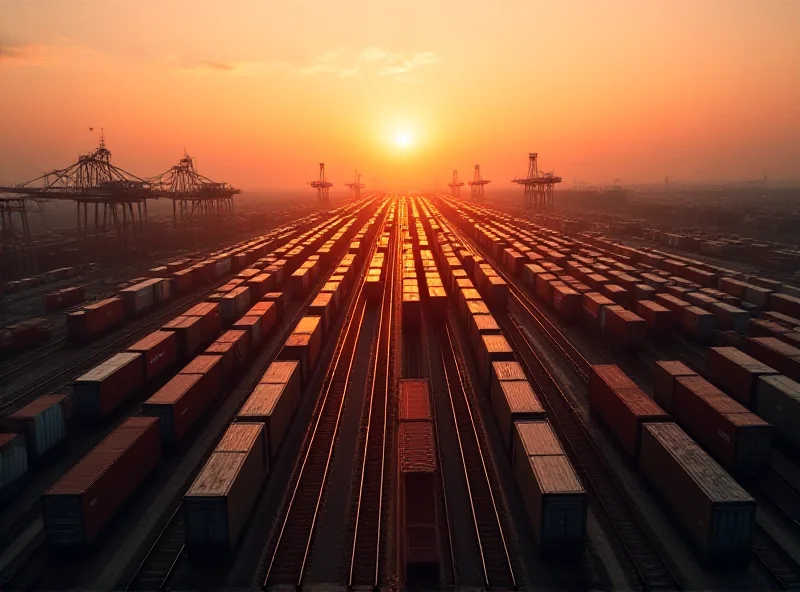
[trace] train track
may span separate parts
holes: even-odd
[[[127,591],[158,591],[166,589],[174,571],[184,554],[185,548],[183,504],[181,502],[174,512],[139,566],[125,589]]]
[[[447,549],[447,557],[452,578],[451,584],[454,589],[458,589],[458,573],[453,540],[452,518],[448,500],[448,488],[444,470],[444,464],[439,432],[436,426],[438,425],[436,404],[432,400],[430,407],[433,426],[434,443],[436,450],[440,492],[438,498],[437,503],[444,521]],[[423,359],[423,351],[425,364],[426,376],[431,376],[428,330],[423,320],[420,329],[420,334],[413,341],[418,346],[413,352],[419,363],[420,373],[416,377],[422,377]],[[441,517],[438,523],[442,523]],[[430,392],[433,397],[432,388]]]
[[[347,586],[366,586],[377,588],[379,584],[384,512],[384,500],[387,458],[387,443],[392,441],[395,425],[389,425],[389,418],[393,416],[390,409],[390,391],[393,384],[395,350],[394,339],[396,334],[397,310],[397,288],[399,257],[399,237],[396,229],[390,246],[391,258],[386,262],[389,267],[382,298],[382,309],[379,321],[378,336],[378,350],[375,354],[368,407],[366,411],[366,425],[361,424],[365,437],[361,459],[358,491],[356,501],[353,538]]]
[[[613,472],[595,446],[587,427],[556,379],[552,374],[521,326],[508,313],[498,314],[498,320],[510,338],[522,360],[523,366],[538,392],[542,394],[549,418],[565,443],[575,466],[596,501],[604,511],[606,526],[613,531],[624,555],[628,557],[634,570],[630,575],[646,589],[672,590],[681,588],[681,582],[674,567],[669,564],[655,534],[633,511],[634,504],[627,495]],[[511,297],[536,323],[569,362],[583,381],[588,383],[589,363],[561,332],[516,285],[503,270],[495,269],[507,281]],[[472,250],[469,244],[462,239],[462,243]]]
[[[69,386],[71,379],[64,380],[64,377],[73,376],[86,369],[94,362],[100,358],[118,351],[129,342],[142,337],[148,332],[162,325],[168,320],[173,318],[177,313],[203,301],[205,297],[214,292],[218,286],[225,282],[220,282],[213,288],[197,293],[185,296],[168,308],[161,311],[155,316],[149,316],[129,326],[125,334],[121,336],[115,336],[109,341],[103,341],[101,346],[79,361],[67,366],[56,367],[44,374],[44,378],[39,380],[33,386],[27,385],[15,391],[4,397],[0,406],[0,412],[7,410],[25,401],[29,398],[44,391],[58,391]]]
[[[45,358],[62,349],[67,345],[68,341],[65,336],[56,340],[51,341],[36,349],[20,355],[3,366],[0,372],[0,381],[5,381],[10,377],[40,361],[44,360]]]
[[[125,588],[126,591],[140,591],[163,590],[167,589],[174,572],[184,555],[185,545],[182,506],[180,501],[177,507],[156,539],[139,564]],[[306,300],[301,305],[292,319],[284,323],[285,329],[277,338],[277,344],[283,344],[300,319],[305,313],[315,294],[313,290]],[[269,359],[277,359],[281,345]],[[334,265],[329,273],[328,277],[333,274]],[[328,282],[326,278],[321,284]]]
[[[304,578],[319,513],[340,424],[347,388],[351,378],[358,343],[367,309],[367,304],[363,298],[364,278],[363,274],[345,319],[345,326],[337,343],[333,359],[322,386],[322,395],[313,416],[314,420],[304,443],[302,458],[296,468],[291,481],[294,485],[278,520],[279,528],[269,552],[262,584],[264,589],[274,584],[285,584],[300,587]],[[374,252],[376,241],[368,257]]]
[[[467,394],[464,375],[466,371],[462,353],[452,337],[450,327],[446,324],[437,334],[439,349],[456,436],[459,454],[466,484],[466,495],[469,503],[485,587],[490,590],[502,590],[517,589],[517,583],[510,555],[504,526],[494,493],[484,448]]]

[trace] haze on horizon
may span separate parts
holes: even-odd
[[[94,149],[102,126],[115,164],[142,177],[160,173],[176,163],[186,148],[205,175],[251,191],[300,187],[316,175],[318,162],[325,161],[329,179],[341,187],[358,167],[368,188],[376,176],[384,184],[430,187],[436,178],[444,185],[455,167],[466,182],[476,162],[496,189],[510,187],[510,178],[525,175],[528,151],[539,151],[542,170],[555,170],[569,184],[575,179],[593,183],[620,178],[627,184],[671,179],[689,181],[756,178],[767,172],[771,180],[800,180],[800,3],[792,0],[720,0],[656,2],[575,0],[483,2],[476,0],[390,3],[353,0],[325,3],[302,0],[280,3],[257,1],[118,1],[0,0],[0,184],[18,183],[74,162],[77,155]]]

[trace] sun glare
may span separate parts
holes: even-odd
[[[408,132],[404,131],[399,131],[395,136],[395,143],[398,147],[405,148],[410,146],[412,142],[412,137]]]

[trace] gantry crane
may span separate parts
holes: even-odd
[[[449,186],[451,188],[452,196],[455,197],[460,197],[460,188],[465,185],[463,182],[459,182],[458,177],[458,171],[454,169],[453,174],[453,179]]]
[[[476,163],[475,167],[473,180],[469,182],[472,200],[481,202],[484,201],[484,186],[492,181],[482,179],[479,166]]]
[[[317,193],[318,205],[326,207],[329,203],[329,190],[333,185],[333,183],[327,181],[325,177],[325,172],[324,163],[319,163],[319,178],[316,180],[309,183],[312,187],[317,189]]]
[[[544,173],[540,173],[538,167],[538,153],[529,153],[529,164],[527,178],[516,178],[511,181],[524,186],[524,207],[531,208],[549,210],[554,210],[554,205],[553,194],[554,184],[562,182],[562,178],[557,176],[552,172]]]
[[[358,201],[360,198],[360,190],[366,187],[361,181],[361,175],[356,169],[354,178],[354,182],[345,184],[350,190],[351,196],[354,201]]]

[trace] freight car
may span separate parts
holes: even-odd
[[[58,547],[85,547],[95,542],[111,520],[135,492],[152,470],[156,468],[161,458],[161,440],[158,430],[158,419],[149,417],[133,417],[126,420],[44,493],[42,498],[45,532],[48,544]]]

